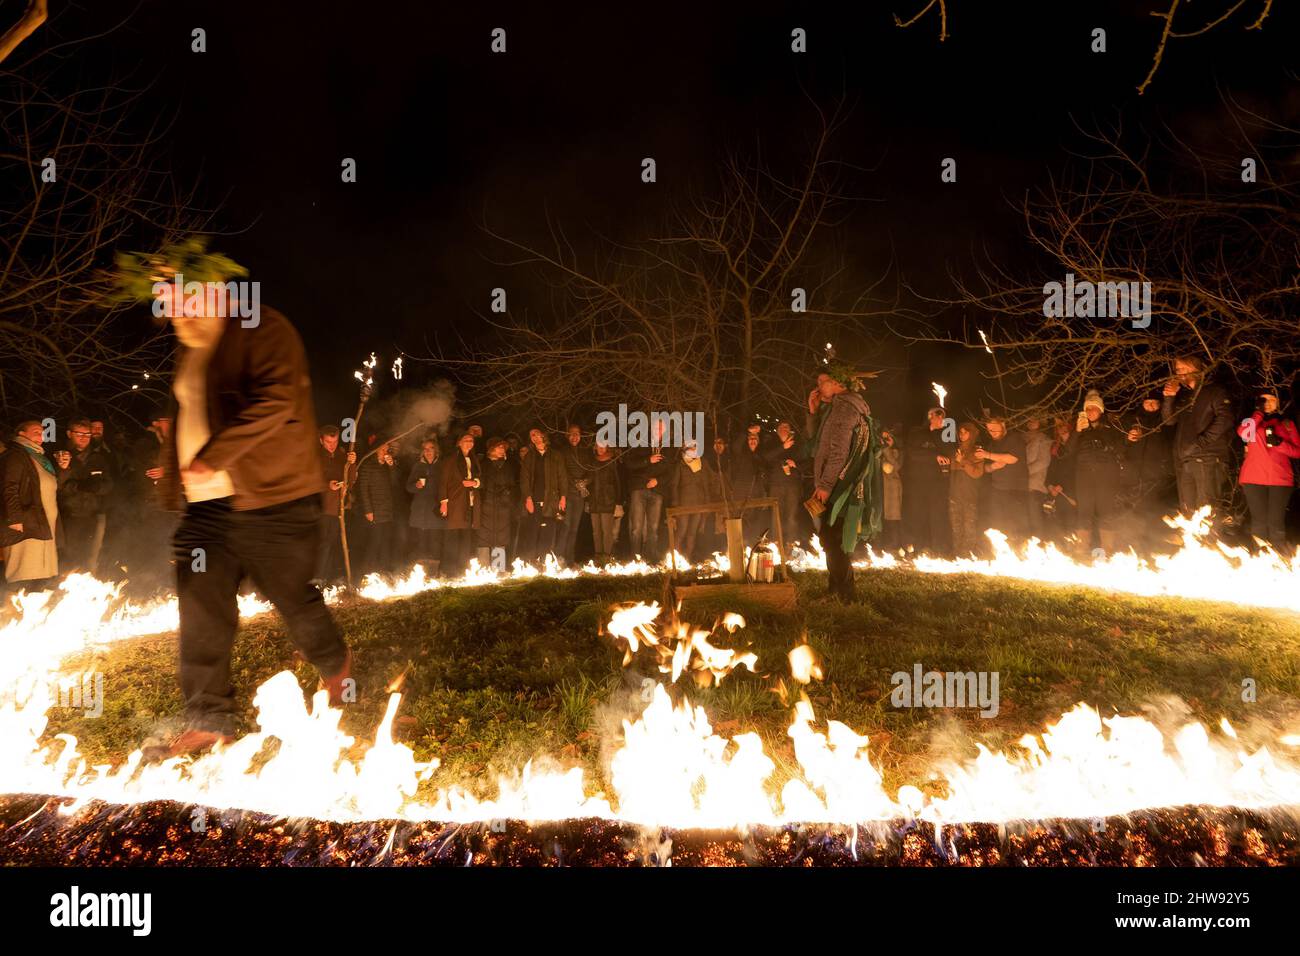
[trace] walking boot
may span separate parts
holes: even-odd
[[[477,559],[481,568],[486,569],[491,569],[491,555],[489,547],[478,547],[476,553]]]
[[[346,702],[353,702],[345,700],[344,694],[350,685],[352,660],[352,652],[350,646],[346,651],[345,659],[342,668],[335,674],[329,677],[321,675],[319,687],[329,692],[329,706],[334,707],[340,707]]]

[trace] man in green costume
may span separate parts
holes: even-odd
[[[810,433],[814,435],[814,499],[826,507],[821,516],[820,542],[826,554],[830,594],[844,601],[855,600],[852,555],[858,543],[879,533],[882,526],[883,477],[881,467],[883,448],[877,423],[871,416],[869,405],[858,392],[862,387],[861,377],[849,366],[838,361],[826,364],[817,379],[817,388],[809,395]]]

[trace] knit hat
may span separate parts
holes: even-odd
[[[1096,407],[1100,412],[1104,412],[1105,408],[1103,400],[1099,392],[1095,389],[1092,389],[1087,392],[1083,405],[1085,411],[1090,407]]]

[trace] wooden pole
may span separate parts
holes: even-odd
[[[351,485],[350,478],[352,465],[345,463],[344,476],[340,494],[339,513],[338,515],[342,550],[345,567],[345,576],[348,589],[353,590],[353,580],[345,518],[347,498]],[[371,390],[367,387],[363,389],[356,417],[354,421],[353,439],[350,444],[348,454],[355,455],[355,447],[365,406]],[[356,467],[358,475],[360,464],[358,460]]]

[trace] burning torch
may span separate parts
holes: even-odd
[[[358,409],[353,421],[353,434],[348,453],[349,459],[355,455],[355,447],[365,407],[373,392],[373,377],[377,362],[376,354],[372,352],[368,360],[362,361],[362,369],[354,371],[354,377],[360,384]],[[352,471],[350,463],[345,463],[344,475],[340,493],[339,519],[342,550],[348,587],[353,587],[353,581],[347,537],[345,517],[346,505],[351,483]]]

